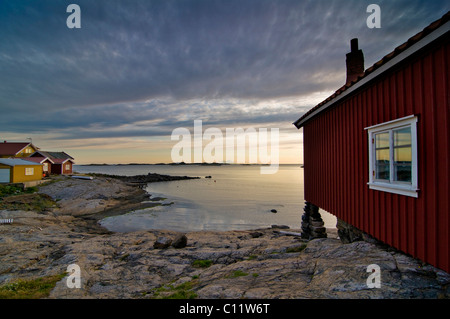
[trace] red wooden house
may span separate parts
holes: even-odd
[[[48,158],[51,162],[49,170],[49,174],[56,174],[69,175],[73,173],[74,158],[64,152],[56,152],[42,151],[38,150],[29,157],[32,158],[39,158],[37,159]]]
[[[293,124],[298,128],[303,128],[305,201],[314,208],[321,208],[335,215],[338,219],[373,237],[450,273],[450,108],[449,104],[450,92],[449,78],[450,74],[450,31],[449,12],[369,68],[364,71],[363,54],[358,48],[357,40],[352,40],[351,51],[347,56],[347,83],[327,99],[306,113]]]

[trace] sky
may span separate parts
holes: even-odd
[[[227,128],[279,129],[279,163],[302,163],[302,130],[297,130],[292,123],[343,85],[346,77],[345,56],[350,50],[350,40],[357,37],[365,58],[365,68],[369,67],[406,40],[449,11],[450,1],[387,0],[142,0],[38,0],[0,0],[0,141],[31,141],[43,150],[65,151],[74,157],[77,164],[102,163],[172,163],[171,152],[177,142],[170,137],[176,128],[186,128],[194,132],[194,120],[202,120],[203,129],[216,128],[225,133]],[[366,21],[370,14],[365,10],[371,2],[380,6],[381,28],[368,28]],[[67,6],[73,3],[79,5],[81,28],[68,28],[66,22],[71,12],[66,12]]]

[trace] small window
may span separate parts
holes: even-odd
[[[25,174],[26,176],[30,176],[34,175],[34,168],[25,168]]]
[[[65,168],[67,171],[71,169],[71,165],[70,164],[66,164],[65,167]]]
[[[407,117],[373,126],[367,128],[369,141],[369,181],[368,185],[372,189],[405,195],[409,196],[418,197],[417,148],[417,138],[416,129],[417,117],[412,115]]]

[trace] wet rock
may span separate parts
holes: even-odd
[[[271,228],[276,229],[290,229],[290,227],[286,225],[272,225]]]
[[[172,244],[173,247],[178,249],[186,247],[187,243],[187,238],[185,234],[180,234],[176,236],[173,241]]]
[[[158,237],[153,246],[154,249],[164,249],[168,248],[172,244],[172,240],[166,237]]]
[[[264,235],[263,234],[262,232],[255,231],[257,232],[251,232],[250,235],[252,238],[258,238]]]

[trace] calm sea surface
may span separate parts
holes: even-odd
[[[170,175],[197,176],[202,179],[152,183],[148,184],[147,190],[153,197],[162,197],[161,206],[134,211],[124,215],[106,218],[101,221],[102,225],[111,231],[122,232],[151,229],[167,229],[179,231],[218,230],[242,230],[259,228],[274,225],[285,225],[298,230],[301,226],[301,217],[304,205],[303,190],[303,169],[296,165],[280,165],[277,174],[260,174],[260,167],[243,165],[205,166],[198,165],[180,166],[156,165],[79,166],[75,164],[74,170],[79,173],[101,173],[127,176],[154,173]],[[336,218],[327,212],[321,211],[326,227],[335,229],[336,223]],[[274,208],[278,213],[270,212]]]

